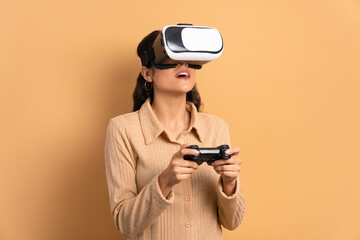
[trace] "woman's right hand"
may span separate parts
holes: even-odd
[[[162,192],[166,198],[171,191],[173,186],[191,177],[191,176],[198,168],[198,164],[195,162],[182,159],[184,155],[195,155],[199,153],[198,150],[185,148],[192,144],[184,144],[180,146],[180,150],[173,155],[171,160],[168,166],[159,176],[159,185]]]

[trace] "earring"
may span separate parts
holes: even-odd
[[[144,88],[148,91],[150,91],[152,88],[152,83],[147,81],[145,81]],[[150,87],[147,87],[147,83],[150,83]]]

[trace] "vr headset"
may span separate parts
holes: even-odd
[[[220,57],[223,51],[223,40],[219,31],[214,28],[202,26],[194,26],[191,24],[179,24],[177,25],[172,25],[164,26],[161,32],[150,46],[141,56],[141,62],[143,66],[149,66],[149,63],[156,68],[161,69],[175,68],[178,64],[164,64],[165,61],[169,59],[186,62],[190,68],[201,69],[202,65],[208,62],[216,59]]]

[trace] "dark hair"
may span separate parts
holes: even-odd
[[[146,90],[144,86],[146,81],[141,74],[142,73],[139,73],[134,91],[133,92],[133,98],[134,102],[133,107],[133,111],[135,111],[139,110],[148,97],[150,97],[150,103],[152,104],[154,97],[153,87],[150,91]],[[157,30],[152,32],[143,39],[139,44],[137,48],[137,55],[140,57],[149,47],[160,33],[160,32],[161,31]],[[201,98],[196,86],[196,84],[193,89],[190,91],[186,93],[186,101],[194,103],[198,111],[201,105]],[[151,63],[150,63],[145,67],[151,67]]]

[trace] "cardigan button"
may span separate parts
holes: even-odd
[[[186,223],[185,225],[188,229],[191,225],[190,223]]]
[[[186,201],[189,201],[190,199],[189,195],[188,197],[187,195],[185,198]]]

